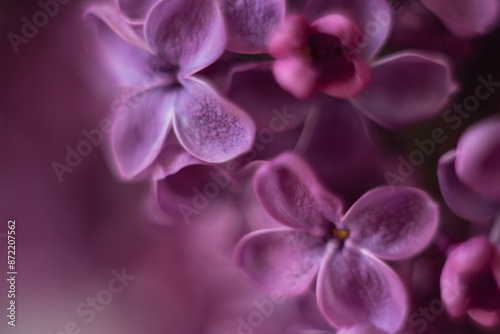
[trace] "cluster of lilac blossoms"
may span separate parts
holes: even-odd
[[[97,52],[126,93],[118,101],[108,145],[110,164],[120,180],[152,182],[147,208],[158,221],[177,226],[195,221],[191,228],[217,221],[225,227],[210,232],[225,256],[263,290],[286,297],[288,304],[298,308],[299,300],[312,293],[315,301],[305,314],[282,321],[270,319],[272,331],[239,317],[237,331],[248,333],[332,333],[347,334],[415,332],[418,292],[433,290],[427,286],[436,283],[449,317],[470,319],[484,328],[500,325],[500,123],[497,115],[467,129],[454,149],[444,153],[429,178],[416,173],[401,187],[384,186],[384,172],[395,167],[402,145],[395,144],[393,138],[414,136],[416,126],[438,119],[446,106],[457,96],[456,59],[433,50],[401,49],[393,37],[395,21],[412,10],[403,3],[385,0],[147,0],[117,0],[90,5],[85,12],[96,28]],[[461,1],[455,12],[453,2],[441,0],[421,0],[421,10],[441,21],[449,37],[471,38],[491,32],[500,20],[500,5],[494,1]],[[412,264],[420,262],[440,269],[434,282],[416,282],[418,275]],[[449,226],[455,223],[482,226],[479,233],[458,235]],[[442,250],[442,263],[428,255],[437,249]],[[218,328],[225,322],[216,317],[206,321]],[[439,333],[441,322],[430,332]]]

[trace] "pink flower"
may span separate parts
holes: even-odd
[[[468,315],[477,322],[486,327],[493,327],[500,324],[500,251],[497,245],[493,244],[485,237],[477,237],[468,240],[461,244],[450,253],[444,266],[440,277],[441,289],[441,297],[445,304],[450,315],[457,317]]]
[[[500,213],[500,118],[494,117],[471,126],[460,138],[456,150],[449,151],[440,158],[438,168],[438,176],[440,188],[447,205],[458,215],[466,219],[481,219],[490,218]]]
[[[374,57],[381,48],[389,35],[392,19],[389,6],[386,0],[375,0],[365,1],[355,0],[347,2],[338,0],[310,0],[301,15],[290,16],[270,40],[270,54],[276,58],[273,70],[276,80],[283,88],[299,98],[307,99],[312,97],[319,91],[336,98],[347,99],[360,111],[376,122],[388,128],[397,128],[431,118],[437,114],[458,88],[451,78],[450,64],[443,56],[417,51],[405,51],[374,61]]]

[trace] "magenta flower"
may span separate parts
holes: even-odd
[[[386,127],[400,127],[433,117],[445,104],[457,88],[451,77],[451,71],[447,60],[440,56],[416,51],[401,52],[376,61],[372,60],[383,45],[389,34],[392,20],[387,0],[354,1],[342,1],[310,0],[302,15],[290,16],[282,26],[271,38],[269,51],[276,59],[273,69],[277,81],[283,88],[299,98],[311,98],[319,91],[336,98],[348,99],[362,112],[376,122]]]
[[[441,192],[448,206],[458,215],[466,219],[483,219],[490,218],[500,213],[500,118],[494,117],[474,125],[465,132],[460,138],[456,150],[449,151],[441,157],[438,167],[438,176]]]
[[[255,126],[249,116],[241,109],[223,97],[205,80],[195,74],[217,60],[227,47],[234,51],[254,53],[262,52],[267,42],[267,35],[281,23],[284,13],[284,1],[244,1],[237,4],[225,1],[195,0],[175,1],[159,1],[148,11],[145,20],[134,22],[122,15],[117,8],[101,5],[91,7],[88,12],[100,18],[99,31],[105,55],[121,82],[138,87],[120,105],[111,136],[111,150],[119,175],[127,180],[136,177],[154,162],[163,146],[167,134],[173,130],[184,148],[195,157],[203,161],[215,163],[230,160],[251,148],[255,133]],[[120,3],[132,12],[144,13],[144,9],[126,1]],[[249,27],[258,24],[259,28],[252,34],[248,34]],[[236,34],[246,35],[237,38]]]
[[[364,323],[370,323],[378,328],[392,333],[401,328],[408,310],[406,291],[398,275],[379,258],[396,260],[408,258],[423,250],[432,239],[438,224],[438,208],[428,195],[418,189],[399,187],[380,187],[367,192],[343,215],[341,201],[334,195],[325,191],[316,179],[309,167],[295,155],[286,152],[270,162],[263,164],[255,174],[254,188],[261,205],[276,219],[287,227],[256,231],[249,234],[240,241],[236,250],[236,259],[243,270],[254,280],[268,289],[275,289],[288,294],[296,294],[305,291],[317,277],[316,287],[317,301],[322,313],[333,326],[338,327]]]
[[[440,280],[441,288],[441,297],[445,304],[450,315],[456,317],[461,317],[467,315],[480,324],[487,327],[493,327],[500,324],[500,251],[498,245],[493,244],[485,237],[476,237],[466,241],[453,250],[449,255],[442,271]]]
[[[497,0],[462,0],[458,1],[454,0],[420,0],[424,5],[436,15],[437,15],[450,31],[459,36],[466,37],[473,37],[478,35],[487,33],[493,29],[500,19],[500,2]]]

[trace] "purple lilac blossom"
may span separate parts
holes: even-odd
[[[417,189],[400,187],[380,187],[367,192],[342,216],[342,202],[334,195],[326,191],[318,182],[309,167],[296,155],[285,153],[273,160],[260,166],[254,177],[254,186],[257,197],[269,214],[283,224],[284,228],[266,229],[250,233],[242,239],[236,249],[236,261],[250,277],[267,289],[278,289],[289,294],[297,294],[307,290],[317,276],[316,291],[320,310],[333,326],[339,327],[365,323],[370,323],[380,329],[393,333],[400,329],[405,319],[408,308],[406,291],[399,277],[392,269],[379,259],[400,260],[416,255],[426,247],[433,237],[438,225],[438,207],[427,194]]]
[[[442,194],[448,206],[458,215],[466,219],[477,220],[490,218],[500,213],[500,118],[494,117],[473,125],[460,137],[456,150],[449,151],[441,157],[438,167],[438,177]]]
[[[150,10],[144,22],[133,22],[120,13],[117,8],[101,5],[92,7],[87,11],[100,19],[100,35],[104,48],[108,53],[110,63],[115,66],[119,76],[126,81],[138,82],[151,72],[149,80],[123,104],[115,121],[111,138],[112,153],[120,176],[126,179],[134,178],[152,164],[158,155],[169,132],[174,130],[183,147],[191,154],[202,161],[215,162],[226,161],[248,150],[252,143],[255,129],[252,120],[239,108],[223,97],[207,81],[194,75],[218,59],[226,47],[226,30],[221,8],[214,1],[192,0],[188,5],[185,1],[159,1]],[[143,36],[136,32],[137,27],[141,28]]]
[[[374,57],[383,45],[389,34],[392,22],[389,5],[385,0],[374,0],[362,5],[355,1],[340,1],[310,0],[301,15],[290,16],[270,40],[270,54],[277,59],[274,65],[273,70],[277,81],[283,88],[299,98],[312,98],[319,91],[336,98],[348,99],[362,112],[377,123],[389,128],[398,128],[434,117],[445,105],[451,96],[458,88],[453,79],[449,62],[441,55],[418,51],[405,51],[374,60]]]
[[[461,317],[467,315],[483,326],[491,328],[500,324],[500,246],[492,243],[485,237],[480,236],[467,240],[451,251],[443,268],[440,280],[443,301],[449,314],[454,317]]]

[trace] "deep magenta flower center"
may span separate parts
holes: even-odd
[[[326,84],[339,81],[344,81],[352,77],[355,72],[355,68],[354,64],[349,57],[349,50],[342,44],[340,39],[336,36],[322,33],[311,33],[308,37],[306,48],[304,48],[305,52],[313,66],[318,70],[319,74],[318,81],[323,84]]]
[[[500,291],[491,269],[492,268],[486,268],[478,273],[472,273],[469,275],[464,275],[461,279],[461,283],[465,285],[466,292],[470,296],[472,305],[489,310],[495,310],[500,308]]]

